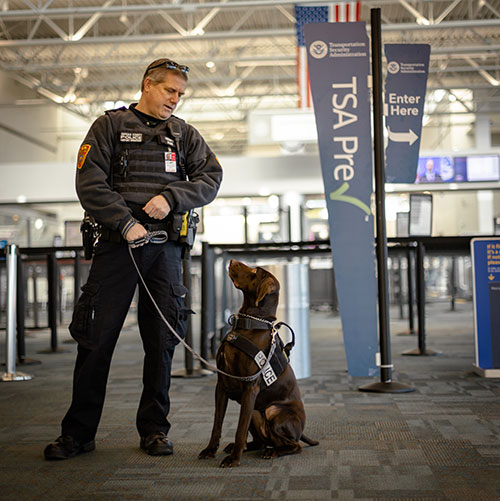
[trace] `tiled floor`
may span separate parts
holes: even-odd
[[[311,336],[312,377],[300,381],[307,414],[306,434],[321,441],[318,447],[305,447],[302,454],[265,461],[255,452],[245,454],[240,468],[224,469],[217,467],[223,453],[215,460],[197,460],[197,454],[207,444],[212,425],[215,376],[174,379],[172,387],[171,437],[176,448],[172,457],[149,457],[139,449],[135,421],[135,412],[141,389],[142,352],[135,326],[131,325],[123,332],[115,356],[108,386],[108,393],[95,451],[64,462],[45,462],[42,455],[43,447],[59,435],[59,422],[69,403],[75,347],[64,329],[60,329],[60,345],[67,353],[41,354],[37,352],[49,346],[49,331],[33,331],[26,340],[28,357],[40,360],[42,364],[16,368],[35,375],[31,381],[0,384],[0,500],[83,500],[155,499],[170,500],[221,500],[298,499],[305,501],[325,499],[350,499],[487,500],[500,499],[500,379],[483,379],[473,374],[474,346],[472,311],[470,303],[458,305],[456,312],[450,312],[448,303],[427,306],[427,343],[429,348],[442,351],[440,356],[417,357],[401,356],[402,351],[417,347],[417,337],[397,335],[408,327],[394,312],[391,328],[392,360],[395,366],[394,379],[412,385],[416,392],[400,394],[359,392],[359,386],[374,380],[349,377],[346,371],[339,318],[326,313],[311,313]],[[233,440],[239,407],[230,402],[223,432],[223,444]],[[175,367],[183,367],[183,350],[178,350]]]

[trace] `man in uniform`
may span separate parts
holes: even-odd
[[[77,162],[76,188],[82,206],[101,228],[88,279],[74,310],[70,331],[79,344],[74,373],[72,403],[62,422],[60,437],[45,448],[44,455],[47,460],[66,459],[95,449],[94,440],[103,407],[109,370],[113,352],[136,288],[139,282],[138,324],[144,350],[143,388],[136,419],[141,449],[151,455],[168,455],[173,453],[173,446],[168,437],[169,390],[172,358],[177,340],[162,320],[139,279],[127,247],[132,243],[134,257],[147,286],[167,320],[182,337],[185,333],[187,314],[182,274],[183,243],[179,241],[182,214],[209,203],[215,198],[222,179],[222,169],[215,156],[196,129],[172,114],[185,92],[189,68],[167,59],[158,59],[149,65],[143,77],[139,103],[105,113],[93,123],[79,151]],[[169,238],[164,242],[137,246],[156,231]]]

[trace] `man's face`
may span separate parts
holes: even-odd
[[[142,105],[140,110],[147,114],[159,119],[166,119],[171,116],[180,100],[184,94],[186,89],[187,83],[183,78],[171,72],[166,72],[164,80],[158,84],[154,84],[150,79],[146,78],[144,82],[144,89],[141,98]]]

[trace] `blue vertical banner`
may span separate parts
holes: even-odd
[[[387,62],[387,74],[385,84],[385,107],[384,111],[388,140],[386,150],[386,182],[393,183],[414,183],[416,179],[426,89],[430,52],[430,44],[386,44],[384,48]]]
[[[475,360],[475,367],[481,375],[496,377],[500,377],[500,238],[476,238],[471,241],[471,252],[473,264],[473,288],[474,310],[475,338],[476,355]]]
[[[351,22],[347,23],[323,23],[307,24],[304,29],[312,94],[317,128],[321,163],[329,221],[330,235],[348,371],[351,376],[377,376],[376,354],[378,350],[376,262],[374,242],[374,219],[370,207],[372,191],[372,152],[369,80],[369,42],[364,22]]]

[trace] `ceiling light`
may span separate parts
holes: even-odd
[[[280,206],[279,205],[280,201],[278,196],[276,195],[270,195],[268,198],[268,204],[272,207],[276,209]]]
[[[433,97],[434,101],[438,103],[442,101],[442,100],[446,94],[446,91],[443,89],[435,89],[433,93]]]
[[[72,103],[76,100],[76,96],[74,92],[69,91],[65,96],[63,99],[63,102],[66,103]]]

